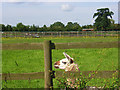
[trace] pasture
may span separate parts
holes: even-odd
[[[69,54],[70,56],[74,58],[75,62],[79,65],[79,69],[82,71],[92,71],[97,69],[101,71],[112,71],[117,69],[118,65],[118,48],[83,48],[79,49],[76,49],[52,50],[52,60],[54,65],[54,62],[64,58],[64,55],[61,53],[65,52]],[[40,72],[44,71],[44,51],[42,50],[3,50],[2,53],[2,72],[5,73],[27,73],[36,72]],[[60,43],[77,42],[107,42],[118,41],[118,38],[116,37],[58,37],[60,38],[55,37],[51,37],[47,38],[47,37],[45,38],[3,38],[2,41],[3,44],[17,43],[41,43],[45,40],[52,40],[52,42],[56,43]],[[42,79],[38,80],[16,80],[6,81],[8,82],[3,81],[3,85],[2,83],[3,88],[44,88],[44,80]],[[54,87],[57,87],[56,82],[55,84],[56,80],[54,83]],[[57,71],[59,69],[55,69],[53,66],[53,70]],[[98,69],[98,67],[99,63],[100,65]],[[93,85],[96,83],[92,83]],[[93,82],[95,82],[94,80]]]
[[[17,37],[15,38],[2,38],[2,42],[3,44],[6,43],[40,43],[46,40],[52,40],[52,42],[57,43],[64,43],[79,42],[107,42],[118,41],[118,37],[48,37],[42,38],[44,37],[40,38],[27,38],[21,37]]]

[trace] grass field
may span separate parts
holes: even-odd
[[[2,38],[2,43],[39,43],[44,41],[45,40],[51,40],[55,43],[65,43],[70,42],[68,43],[73,42],[107,42],[118,41],[118,37],[52,37],[38,38],[24,38],[18,37],[20,38]]]
[[[61,53],[65,52],[69,54],[70,56],[74,58],[75,62],[79,65],[79,69],[82,71],[92,71],[97,69],[100,70],[105,70],[109,71],[116,70],[118,66],[118,49],[116,48],[97,48],[99,49],[94,48],[84,49],[86,48],[82,48],[80,49],[75,49],[57,50],[52,50],[52,55],[53,65],[54,63],[54,62],[64,58],[64,55]],[[2,72],[5,73],[22,73],[39,72],[44,71],[44,54],[43,50],[3,50],[2,53]],[[75,42],[105,42],[118,41],[118,38],[116,37],[90,37],[82,37],[84,38],[76,37],[78,38],[74,37],[68,38],[69,37],[56,38],[50,37],[52,38],[4,38],[2,39],[2,43],[35,43],[42,42],[45,40],[52,40],[52,42],[56,43]],[[40,79],[42,80],[16,80],[15,82],[15,80],[4,82],[3,83],[3,87],[6,88],[44,88],[44,80]],[[53,70],[57,70],[59,69],[55,69],[53,66]],[[98,66],[100,63],[100,67],[98,68]],[[53,85],[57,87],[55,83]]]

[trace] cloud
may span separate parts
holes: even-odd
[[[64,11],[72,11],[73,9],[73,7],[68,4],[65,4],[61,6],[61,9]]]

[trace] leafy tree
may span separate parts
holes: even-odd
[[[67,31],[78,31],[82,30],[80,26],[77,22],[73,23],[72,22],[68,22],[65,28],[66,28]]]
[[[6,27],[6,31],[12,31],[12,26],[11,25],[7,25]]]
[[[34,26],[36,27],[36,31],[39,31],[39,26]]]
[[[114,25],[115,24],[115,20],[111,19],[110,20],[111,24]]]
[[[85,29],[88,28],[86,29],[93,28],[93,25],[85,25],[81,27]]]
[[[43,25],[42,29],[44,30],[42,31],[47,31],[47,26],[45,25]]]
[[[100,30],[105,30],[110,26],[111,22],[109,18],[108,17],[112,18],[112,16],[114,13],[113,12],[108,9],[110,8],[100,8],[102,9],[97,9],[97,13],[94,13],[93,18],[97,17],[95,20],[95,21],[94,25],[95,29]]]
[[[12,31],[18,31],[17,27],[13,26],[12,29]]]
[[[28,26],[25,26],[25,31],[30,31],[30,25],[26,25]]]
[[[111,24],[110,25],[107,29],[108,30],[114,30],[115,28],[115,21],[112,19],[110,19]]]
[[[0,31],[2,29],[3,32],[4,30],[5,32],[6,28],[4,24],[0,24]]]
[[[33,24],[34,25],[30,26],[30,31],[37,31],[38,27]]]
[[[23,23],[18,23],[16,26],[17,30],[20,31],[25,31],[25,25],[21,24]]]
[[[76,21],[73,25],[73,29],[74,31],[78,31],[82,30],[82,29],[78,23]]]
[[[38,31],[48,31],[48,27],[46,25],[42,25],[44,26],[40,28],[39,26]]]
[[[75,25],[71,22],[68,22],[65,28],[66,28],[67,31],[73,31],[73,26]]]
[[[55,22],[54,24],[50,25],[51,30],[54,31],[60,31],[64,30],[64,26],[65,27],[63,23],[59,22]]]

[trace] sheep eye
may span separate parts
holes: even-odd
[[[65,62],[61,62],[65,64],[67,63]]]

